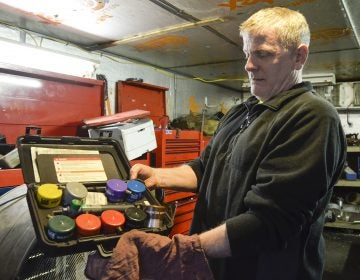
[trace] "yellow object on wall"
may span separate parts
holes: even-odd
[[[190,96],[189,99],[189,108],[191,113],[199,113],[200,111],[200,107],[198,103],[196,102],[196,98],[194,96]]]

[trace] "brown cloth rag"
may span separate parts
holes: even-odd
[[[147,233],[137,230],[133,230],[122,235],[117,244],[110,259],[106,264],[102,264],[94,259],[91,261],[89,256],[87,267],[87,273],[92,272],[98,275],[94,279],[100,279],[105,280],[114,279],[131,280],[143,279],[151,280],[162,279],[181,280],[212,280],[214,279],[205,255],[201,247],[198,234],[189,236],[178,234],[174,235],[172,239],[168,237],[152,233]],[[91,262],[95,267],[90,271]]]

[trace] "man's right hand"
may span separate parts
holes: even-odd
[[[175,167],[169,168],[153,168],[146,165],[140,164],[136,164],[130,168],[130,179],[139,179],[143,180],[146,186],[151,189],[156,188],[165,188],[183,191],[188,191],[195,192],[197,185],[197,179],[195,174],[191,167],[187,165],[183,165]]]
[[[159,177],[156,174],[156,170],[153,168],[146,165],[140,164],[136,164],[130,168],[130,179],[132,180],[136,179],[140,179],[144,181],[145,185],[149,188],[153,188],[159,186],[159,181],[160,181]]]

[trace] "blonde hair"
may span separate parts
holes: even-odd
[[[240,26],[240,37],[247,33],[254,35],[261,35],[264,30],[269,30],[269,27],[273,29],[276,33],[282,46],[288,49],[295,49],[301,44],[306,44],[308,47],[310,43],[310,32],[308,24],[304,16],[299,12],[281,7],[263,8],[251,16],[244,22]]]

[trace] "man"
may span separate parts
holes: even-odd
[[[245,102],[232,108],[222,120],[213,138],[200,157],[185,165],[176,168],[156,169],[141,165],[134,165],[131,170],[131,178],[142,178],[148,187],[198,192],[198,197],[191,228],[191,236],[197,236],[208,260],[215,279],[287,279],[292,280],[321,279],[323,269],[324,245],[322,234],[324,219],[324,210],[331,196],[333,187],[344,165],[346,144],[341,124],[336,111],[329,103],[314,93],[310,83],[302,82],[302,70],[308,56],[310,36],[308,24],[300,13],[284,8],[275,7],[261,10],[253,15],[240,26],[240,33],[243,39],[243,48],[246,58],[245,68],[248,73],[252,96]],[[168,264],[164,261],[159,266]]]

